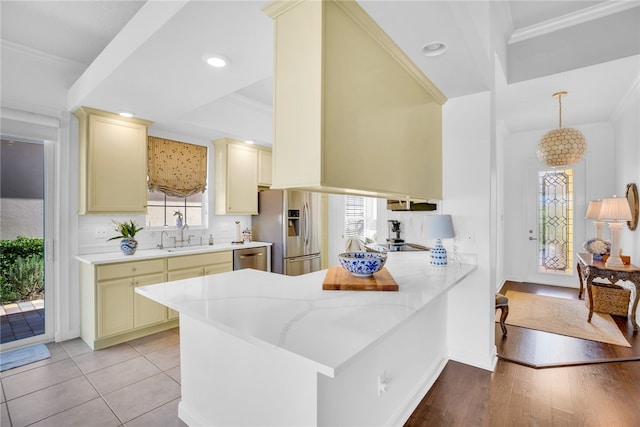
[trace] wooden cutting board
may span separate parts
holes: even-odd
[[[322,289],[327,290],[369,291],[398,291],[399,287],[386,268],[379,271],[368,277],[358,277],[353,275],[348,271],[341,267],[329,267],[328,271],[323,282]]]

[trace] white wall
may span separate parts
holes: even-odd
[[[612,122],[615,132],[615,193],[620,197],[624,196],[627,184],[634,183],[640,187],[640,78],[629,92],[627,97],[621,101],[619,107],[612,118]],[[630,255],[633,264],[640,265],[640,226],[634,232],[625,227],[621,231],[621,247],[624,255]]]
[[[494,295],[495,283],[491,283],[492,271],[491,246],[491,223],[492,201],[495,197],[491,190],[492,165],[496,161],[491,159],[493,135],[492,95],[488,92],[463,97],[450,99],[443,107],[443,192],[442,213],[452,214],[456,236],[462,236],[458,251],[477,254],[478,269],[469,277],[464,280],[449,293],[449,306],[447,322],[449,342],[449,355],[451,359],[486,369],[492,369],[495,358],[494,331]]]
[[[5,240],[14,239],[19,236],[37,238],[43,238],[44,231],[43,226],[44,201],[41,199],[31,199],[3,198],[0,202],[0,239]]]

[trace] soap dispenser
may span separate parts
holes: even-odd
[[[213,245],[214,244],[214,240],[212,234],[209,235],[208,243],[209,245]]]

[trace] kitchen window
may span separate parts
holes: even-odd
[[[175,226],[175,212],[180,211],[185,219],[184,223],[191,227],[204,226],[206,223],[206,209],[203,208],[206,206],[206,193],[197,193],[187,197],[179,197],[169,196],[163,193],[149,190],[148,196],[146,224],[150,227],[156,227]]]
[[[364,197],[345,196],[345,220],[344,235],[345,239],[351,237],[356,237],[365,243],[376,242],[376,224],[377,220],[376,199]]]
[[[206,196],[208,149],[204,146],[149,136],[147,145],[148,153],[148,188],[146,225],[150,227],[158,227],[177,226],[176,219],[181,218],[180,224],[199,227],[207,224],[206,213]]]

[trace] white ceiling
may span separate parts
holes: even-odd
[[[68,110],[84,105],[111,111],[132,110],[136,116],[154,121],[152,132],[169,132],[209,140],[224,136],[255,140],[263,144],[271,144],[273,23],[261,10],[267,1],[4,1],[0,3],[3,50],[7,46],[34,54],[43,53],[77,65],[73,85],[69,87]],[[564,122],[567,126],[607,120],[640,75],[640,4],[636,1],[453,1],[390,1],[359,0],[361,6],[449,98],[485,91],[496,84],[498,115],[511,131],[542,129],[557,126],[557,102],[550,94],[565,89],[570,95],[563,99]],[[225,70],[212,70],[201,60],[204,53],[218,53],[227,56],[232,63]],[[450,48],[441,57],[427,58],[421,54],[422,46],[431,41],[444,41]],[[488,54],[496,47],[507,70],[507,80],[494,82],[493,61]],[[18,95],[3,95],[3,105]]]

